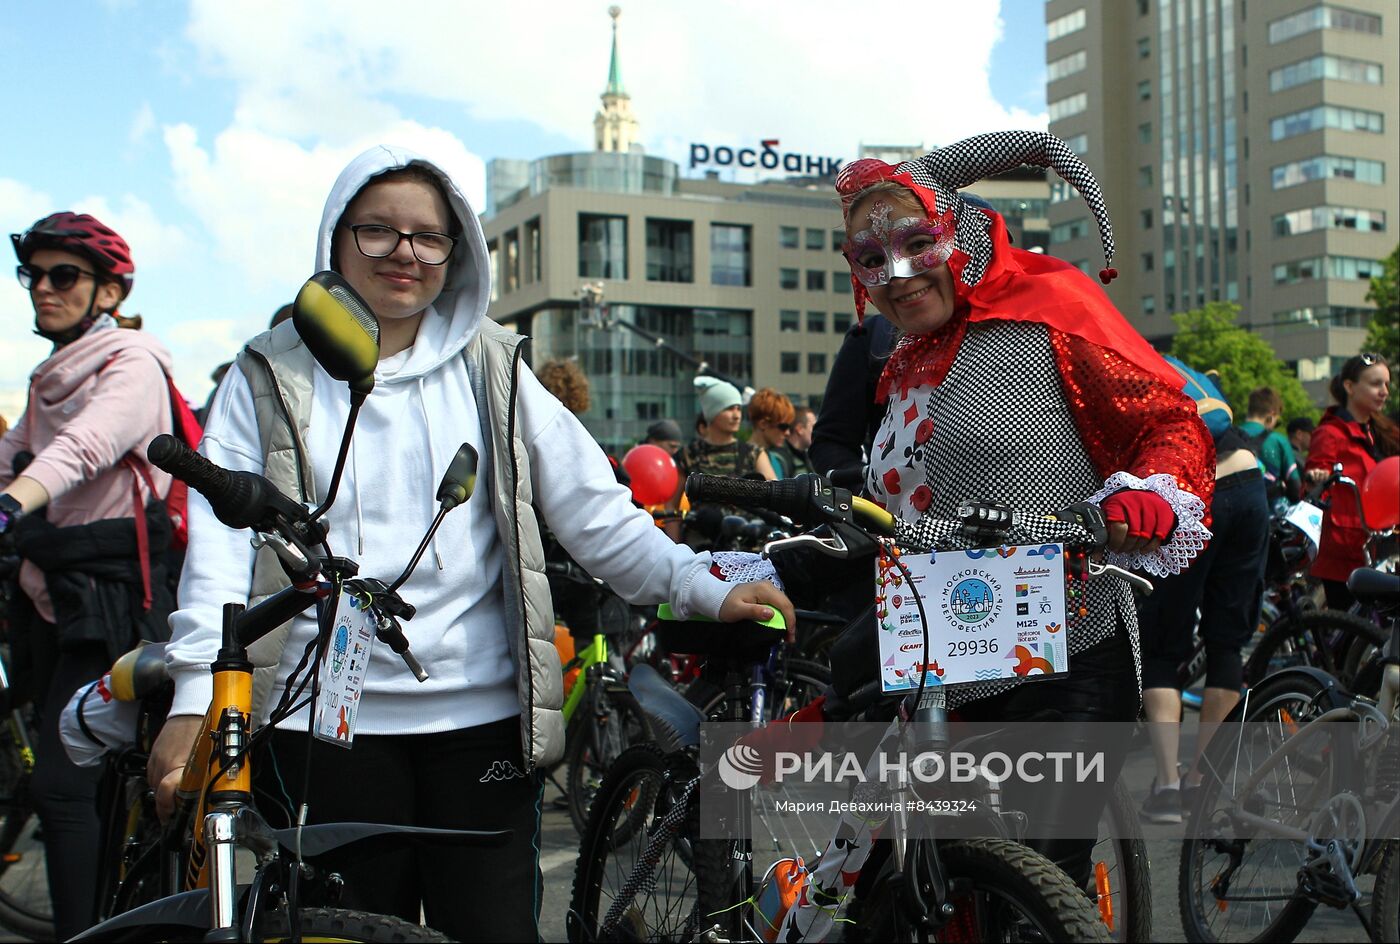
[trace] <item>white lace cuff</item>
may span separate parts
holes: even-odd
[[[1087,500],[1098,506],[1110,495],[1124,489],[1153,491],[1167,502],[1175,514],[1177,523],[1169,541],[1153,554],[1109,552],[1106,556],[1108,562],[1132,570],[1139,570],[1160,577],[1182,572],[1203,549],[1212,535],[1204,525],[1205,504],[1197,495],[1179,489],[1173,476],[1161,473],[1150,475],[1144,480],[1126,472],[1117,472],[1106,480],[1103,488]]]
[[[771,583],[779,590],[785,589],[783,583],[771,562],[754,553],[729,551],[711,553],[712,563],[711,572],[727,583],[734,584],[765,580]]]

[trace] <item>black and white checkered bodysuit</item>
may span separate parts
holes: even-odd
[[[954,517],[961,502],[978,501],[1007,505],[1019,512],[1045,515],[1093,495],[1103,484],[1078,435],[1045,325],[1018,321],[984,321],[969,324],[953,364],[940,385],[915,387],[902,396],[897,387],[891,391],[888,409],[874,441],[867,486],[871,496],[909,526]],[[1135,663],[1140,663],[1136,614],[1131,591],[1122,581],[1100,578],[1089,582],[1086,596],[1088,615],[1069,624],[1068,652],[1073,655],[1111,637],[1121,623],[1129,634]],[[1018,685],[1018,679],[953,685],[947,690],[950,708]],[[943,548],[965,547],[952,532],[928,530],[928,543]]]

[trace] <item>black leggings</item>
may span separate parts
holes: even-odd
[[[495,847],[416,842],[384,837],[363,841],[325,855],[316,863],[346,879],[342,906],[402,917],[416,925],[423,908],[429,925],[457,941],[539,941],[538,920],[542,889],[538,865],[541,779],[524,775],[518,717],[473,728],[426,735],[356,736],[351,750],[318,741],[312,742],[308,823],[371,822],[445,828],[514,830],[506,845]],[[272,764],[264,755],[256,769],[260,806],[273,821],[275,808],[294,809],[299,805],[308,745],[306,733],[277,731],[271,735]]]
[[[70,761],[59,737],[59,716],[76,689],[101,676],[111,664],[104,643],[90,643],[59,650],[57,626],[36,618],[31,639],[38,721],[35,769],[29,786],[32,802],[43,828],[47,872],[58,940],[66,940],[94,924],[99,851],[99,821],[96,799],[102,766],[80,768]]]
[[[1186,571],[1156,582],[1156,591],[1143,602],[1140,612],[1144,688],[1180,689],[1179,668],[1191,655],[1196,608],[1200,608],[1199,634],[1205,643],[1207,687],[1238,690],[1243,680],[1241,650],[1257,628],[1269,539],[1270,513],[1264,481],[1256,469],[1218,479],[1212,505],[1212,541]]]

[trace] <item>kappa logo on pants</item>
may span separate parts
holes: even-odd
[[[483,783],[525,778],[525,774],[518,769],[510,760],[496,760],[478,781]]]

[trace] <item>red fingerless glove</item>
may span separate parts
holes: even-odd
[[[1165,541],[1176,527],[1176,516],[1169,503],[1155,492],[1144,490],[1130,490],[1126,489],[1108,496],[1102,503],[1101,507],[1107,521],[1111,523],[1126,523],[1130,536]]]
[[[779,752],[807,754],[821,742],[824,732],[824,694],[784,719],[778,719],[743,736],[737,743],[757,750],[762,767],[760,782],[765,785],[773,782],[775,776],[776,756]]]

